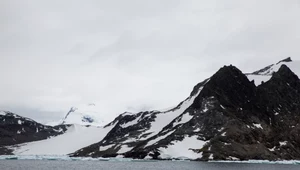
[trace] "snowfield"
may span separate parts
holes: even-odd
[[[159,149],[161,154],[160,157],[163,159],[170,159],[174,158],[185,159],[194,159],[201,158],[203,154],[194,152],[192,149],[198,149],[203,147],[206,143],[207,142],[197,139],[196,135],[191,137],[185,137],[182,141],[178,141],[172,142],[172,144],[167,146],[167,148],[161,148]]]
[[[105,136],[111,129],[113,127],[102,128],[104,127],[96,127],[92,126],[88,127],[80,125],[72,125],[64,134],[44,140],[33,142],[26,143],[13,147],[14,151],[14,154],[19,155],[66,155],[74,152],[82,148],[90,145],[97,142],[101,141]]]
[[[254,80],[255,85],[258,86],[261,84],[263,83],[261,82],[266,82],[271,79],[271,76],[269,75],[247,75],[247,76],[250,81]]]

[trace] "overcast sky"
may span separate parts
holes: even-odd
[[[289,56],[296,60],[300,58],[299,46],[300,42],[300,0],[294,0],[191,0],[61,0],[0,0],[0,109],[10,110],[43,122],[61,119],[71,106],[77,106],[81,104],[94,103],[101,108],[100,112],[106,121],[125,111],[137,112],[141,110],[163,109],[177,104],[188,96],[195,84],[209,77],[221,67],[226,64],[232,64],[247,72],[254,71]]]

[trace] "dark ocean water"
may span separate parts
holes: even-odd
[[[271,164],[250,164],[228,163],[217,163],[195,162],[179,162],[169,161],[147,162],[128,162],[106,161],[61,161],[39,160],[0,160],[0,169],[3,170],[70,170],[119,170],[221,170],[219,169],[226,170],[283,170],[281,169],[290,170],[300,170],[300,165],[293,165]]]

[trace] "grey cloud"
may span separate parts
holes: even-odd
[[[138,111],[146,109],[154,109],[167,108],[176,104],[187,97],[195,84],[209,77],[222,66],[226,64],[236,65],[246,72],[254,71],[290,55],[294,59],[300,59],[298,47],[300,37],[298,33],[300,26],[298,19],[300,15],[299,4],[298,0],[282,1],[278,0],[250,1],[242,1],[232,0],[228,1],[214,0],[210,1],[198,0],[177,0],[149,1],[131,0],[123,1],[119,0],[107,1],[90,0],[86,1],[72,0],[62,1],[58,0],[48,1],[30,0],[26,1],[8,0],[1,0],[0,5],[0,77],[2,81],[0,85],[0,107],[9,109],[34,118],[48,120],[61,118],[70,107],[80,104],[93,102],[104,107],[101,111],[105,117],[112,119],[115,115],[127,111]]]

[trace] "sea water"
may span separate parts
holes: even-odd
[[[295,170],[300,170],[300,165],[292,164],[282,164],[250,163],[233,163],[211,162],[178,161],[129,161],[107,160],[87,160],[83,161],[77,160],[35,160],[31,159],[25,160],[16,160],[14,159],[6,160],[2,159],[4,160],[0,160],[0,169],[3,170],[67,170],[106,170],[220,170],[218,169],[227,170],[280,170],[284,169]]]

